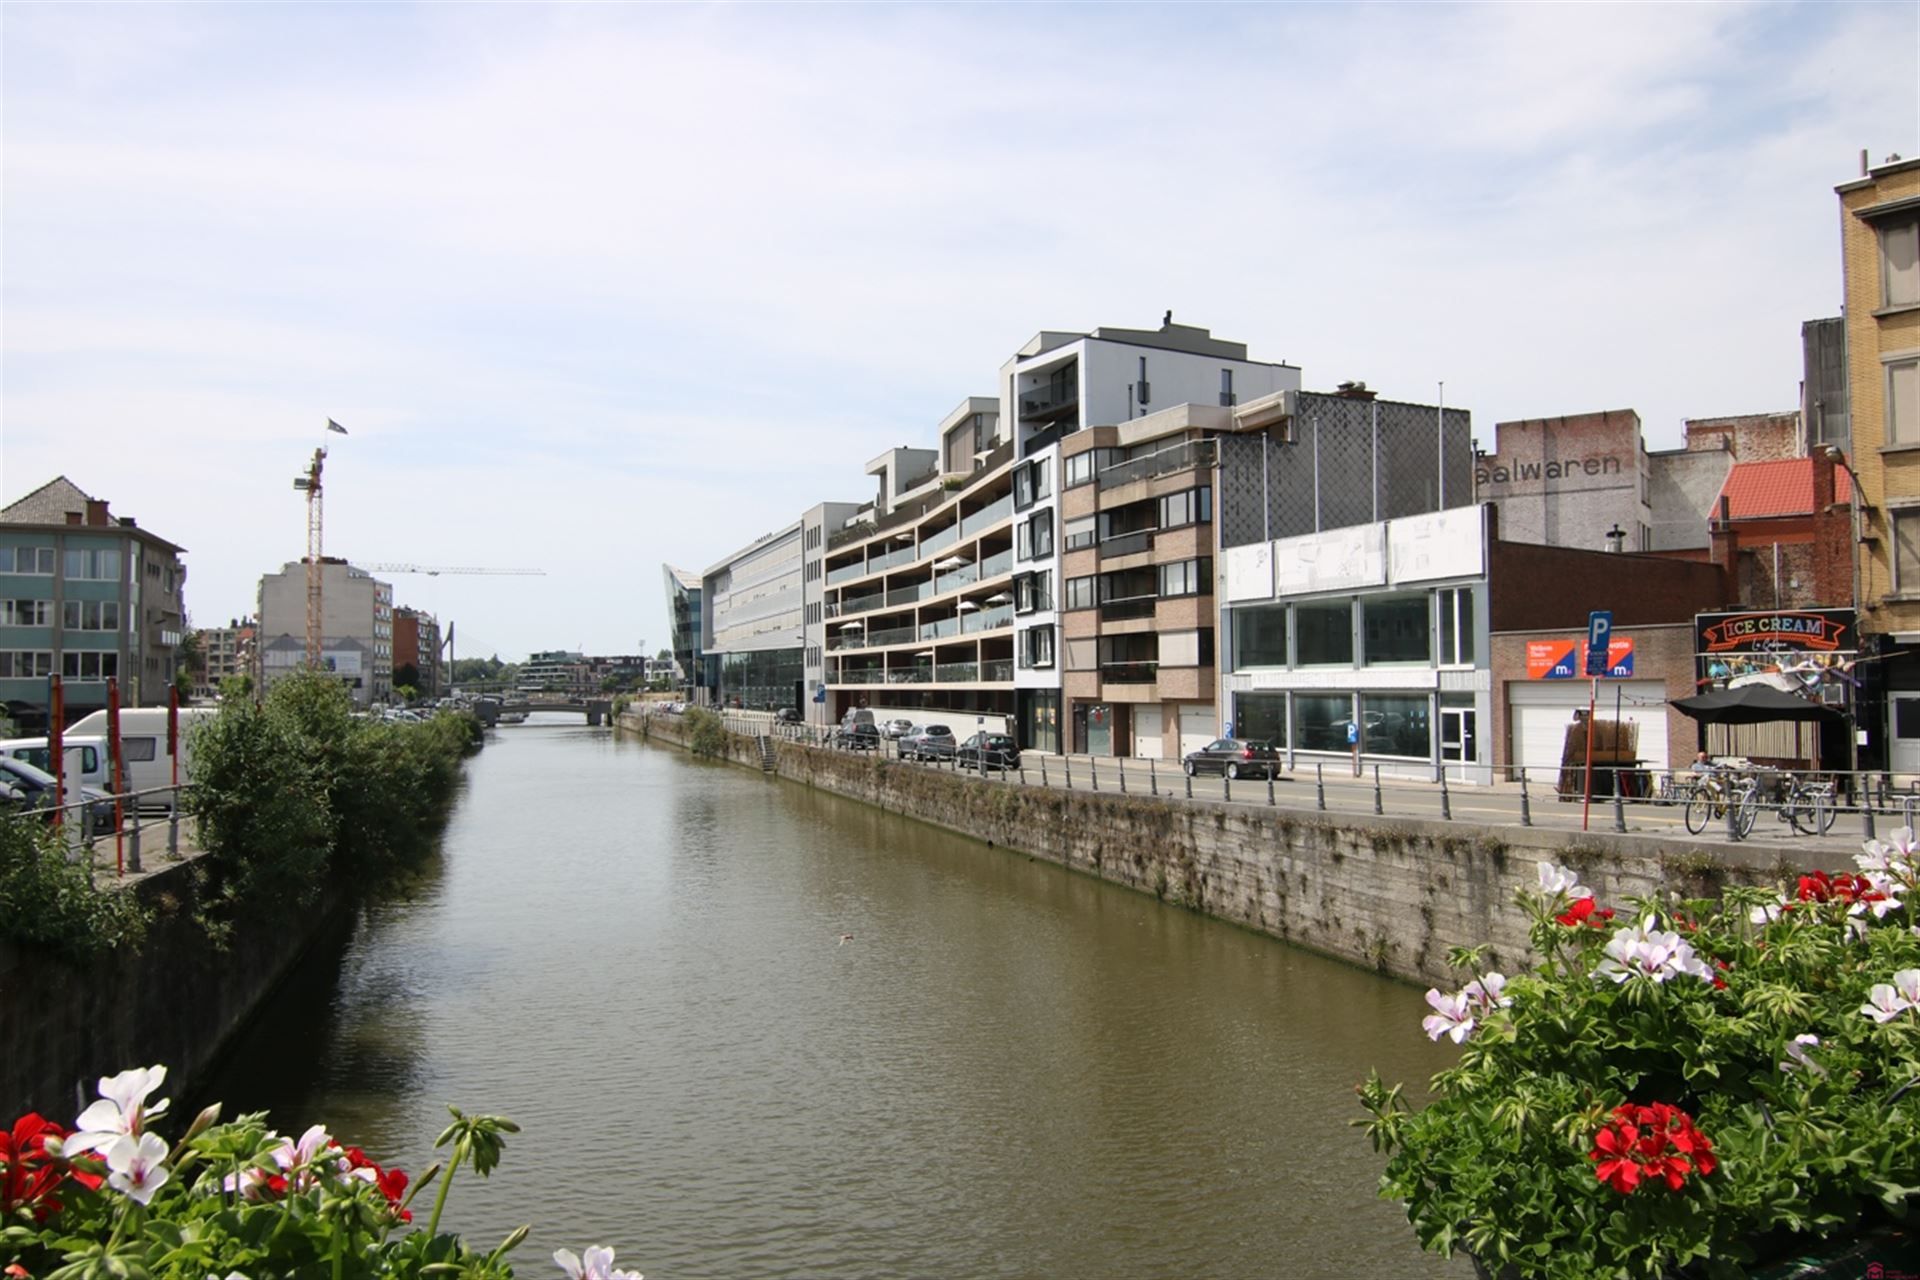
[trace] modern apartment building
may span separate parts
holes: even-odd
[[[798,705],[808,723],[825,724],[830,707],[827,690],[825,653],[829,631],[826,622],[825,553],[828,539],[857,517],[862,507],[855,503],[824,503],[811,507],[802,518],[803,699]]]
[[[1906,773],[1920,772],[1920,159],[1891,158],[1875,167],[1863,158],[1861,177],[1839,185],[1850,447],[1847,460],[1857,478],[1857,543],[1853,558],[1863,650],[1861,726],[1870,736],[1861,761]]]
[[[106,500],[93,499],[62,475],[0,511],[0,696],[9,715],[23,728],[45,728],[50,714],[50,676],[60,675],[68,720],[107,705],[107,680],[117,679],[122,705],[158,705],[166,703],[185,629],[183,548],[141,529],[132,517],[114,517]]]
[[[760,538],[706,570],[702,576],[702,651],[714,665],[713,697],[720,705],[756,709],[798,708],[804,701],[805,662],[803,524],[798,520]]]
[[[691,700],[697,687],[712,687],[711,681],[703,679],[702,639],[704,623],[702,580],[696,575],[670,565],[662,565],[670,633],[669,647],[686,697]]]
[[[385,704],[392,699],[393,653],[393,597],[391,585],[339,558],[322,559],[321,667],[338,678],[359,708]],[[286,563],[280,571],[262,576],[259,588],[259,687],[263,690],[307,664],[308,577],[306,561]]]
[[[583,679],[588,660],[582,652],[562,650],[535,652],[520,667],[516,682],[517,689],[526,692],[572,693]]]

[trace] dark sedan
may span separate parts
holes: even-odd
[[[953,759],[957,745],[956,738],[949,727],[939,724],[929,724],[914,729],[899,740],[899,754],[902,759],[919,760]]]
[[[872,723],[855,723],[837,731],[833,740],[835,745],[844,749],[859,751],[874,751],[879,749],[881,741],[880,730]]]
[[[1184,770],[1190,776],[1205,773],[1220,773],[1231,780],[1246,776],[1278,777],[1280,773],[1279,755],[1269,742],[1242,739],[1222,738],[1184,756]]]
[[[954,759],[958,767],[1009,769],[1019,768],[1020,751],[1013,737],[1004,734],[981,732],[973,735],[956,749]]]

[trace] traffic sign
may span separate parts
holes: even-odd
[[[1608,673],[1610,646],[1609,642],[1612,629],[1612,616],[1610,611],[1593,611],[1589,618],[1585,664],[1585,675],[1592,677],[1604,676]]]

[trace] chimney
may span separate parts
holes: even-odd
[[[1811,450],[1812,470],[1812,513],[1818,515],[1824,513],[1836,503],[1835,460],[1824,447]]]
[[[80,526],[83,522],[83,514],[78,511],[69,511],[65,513],[65,521],[67,525],[74,526]]]
[[[1723,495],[1718,500],[1715,515],[1709,524],[1710,540],[1710,561],[1721,567],[1728,592],[1725,598],[1732,599],[1737,583],[1737,552],[1730,517],[1730,499]]]
[[[94,527],[105,526],[110,523],[107,512],[108,504],[105,500],[88,498],[86,502],[85,519],[85,524]]]
[[[1334,394],[1342,398],[1369,401],[1376,399],[1377,393],[1369,389],[1364,381],[1356,380],[1352,380],[1338,384]]]

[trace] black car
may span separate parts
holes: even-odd
[[[775,714],[776,722],[786,724],[797,724],[802,723],[803,717],[798,709],[791,707],[781,707]]]
[[[928,724],[914,729],[899,740],[899,754],[902,759],[921,760],[953,759],[958,742],[949,727],[939,724]]]
[[[881,735],[879,730],[873,723],[855,723],[836,731],[833,745],[845,749],[859,751],[871,751],[880,749]]]
[[[1010,736],[997,733],[979,732],[970,737],[955,750],[954,757],[957,767],[989,768],[1006,770],[1019,768],[1020,754],[1016,741]]]
[[[1192,776],[1202,773],[1220,773],[1231,780],[1251,775],[1276,779],[1280,774],[1280,761],[1278,753],[1267,741],[1221,738],[1183,757],[1186,775]]]

